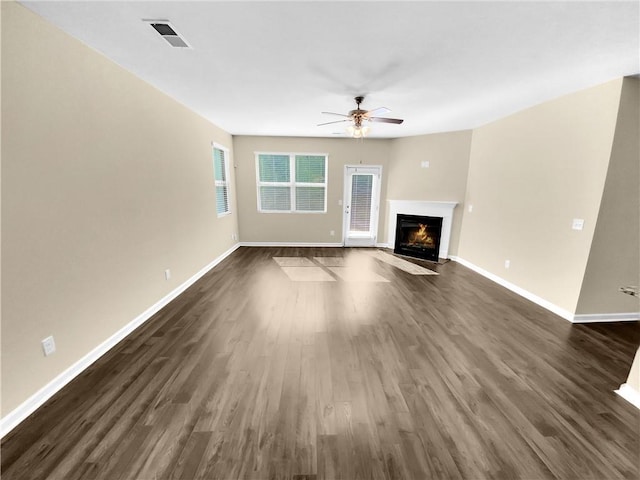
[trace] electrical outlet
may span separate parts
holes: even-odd
[[[170,269],[166,269],[164,273],[165,273],[165,279],[168,280],[171,278],[171,273]]]
[[[330,231],[330,236],[335,236],[335,231],[333,230]]]
[[[473,210],[473,205],[469,205],[468,207],[468,211],[470,214]]]
[[[510,267],[510,260],[505,260],[504,264],[505,268],[505,269],[509,269]]]
[[[575,230],[583,230],[584,224],[584,219],[582,219],[574,218],[572,222],[572,229]]]
[[[237,235],[236,233],[232,233],[231,236],[232,240],[235,240],[233,241],[237,240]]]
[[[43,350],[45,356],[48,356],[54,353],[55,353],[56,349],[55,342],[53,336],[50,336],[46,338],[41,341]]]
[[[430,164],[431,163],[427,160],[428,161],[421,161],[421,168],[429,168]]]

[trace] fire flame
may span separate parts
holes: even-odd
[[[419,229],[411,234],[409,238],[410,244],[433,244],[434,242],[433,237],[429,236],[427,230],[427,226],[419,223]]]

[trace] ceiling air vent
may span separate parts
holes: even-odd
[[[168,42],[171,46],[179,48],[191,48],[189,44],[185,41],[170,23],[166,20],[142,20],[147,23],[163,38]]]

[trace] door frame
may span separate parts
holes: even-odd
[[[345,165],[343,176],[343,200],[342,207],[343,217],[342,221],[343,227],[342,244],[346,247],[355,247],[359,246],[368,247],[376,246],[379,224],[381,187],[382,181],[383,165],[359,165]],[[373,211],[371,220],[373,237],[362,237],[361,241],[352,239],[347,246],[349,226],[348,223],[349,216],[347,213],[347,206],[350,206],[351,183],[350,180],[350,173],[356,173],[358,169],[364,170],[367,173],[377,174],[377,180],[374,176],[372,195],[372,199],[377,202]],[[355,169],[356,172],[350,172],[350,169]]]

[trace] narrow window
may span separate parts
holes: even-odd
[[[216,209],[218,217],[226,215],[230,213],[229,191],[229,169],[228,150],[225,148],[214,144],[213,150],[214,168],[214,173],[216,200]]]

